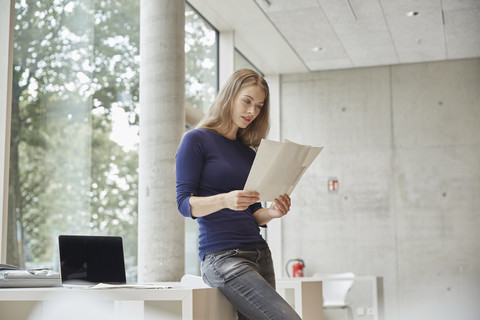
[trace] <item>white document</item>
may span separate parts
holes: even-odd
[[[172,286],[157,284],[148,284],[150,283],[142,284],[112,284],[101,283],[91,286],[85,288],[88,289],[95,289],[99,290],[104,289],[123,289],[127,288],[132,289],[168,289],[172,288]]]
[[[323,149],[323,147],[315,147],[297,144],[290,141],[280,142],[262,139],[253,164],[245,185],[244,190],[257,191],[260,195],[260,201],[265,201],[270,202],[281,195],[286,194],[290,195],[302,176],[313,161]]]

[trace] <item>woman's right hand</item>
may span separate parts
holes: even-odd
[[[204,197],[191,196],[189,200],[191,208],[191,215],[194,217],[202,217],[226,208],[237,211],[245,210],[251,205],[259,201],[259,193],[254,191],[236,190],[231,192]]]
[[[253,191],[239,190],[235,190],[225,194],[225,207],[237,211],[242,211],[247,209],[251,205],[259,201],[260,200],[258,192]]]

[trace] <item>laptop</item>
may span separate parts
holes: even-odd
[[[100,283],[113,284],[126,284],[126,276],[122,238],[118,236],[67,235],[60,235],[58,239],[59,243],[60,269],[62,285],[67,286],[92,286]]]

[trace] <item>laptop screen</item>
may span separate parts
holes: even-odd
[[[61,278],[63,284],[95,284],[99,283],[120,284],[126,283],[126,277],[122,239],[121,237],[113,236],[97,236],[75,235],[59,235],[59,247]]]

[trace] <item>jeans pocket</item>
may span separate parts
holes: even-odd
[[[245,264],[245,259],[238,257],[238,249],[233,249],[207,255],[202,263],[201,267],[204,281],[209,285],[213,287],[218,287],[223,286],[223,284],[236,277],[237,275],[242,273],[242,264]]]

